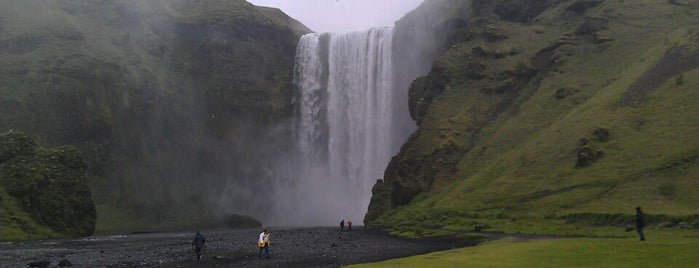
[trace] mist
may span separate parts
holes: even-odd
[[[301,226],[335,225],[342,219],[361,224],[367,211],[373,185],[382,179],[389,162],[417,127],[410,115],[408,105],[409,86],[414,79],[428,72],[432,63],[446,48],[446,34],[440,30],[445,22],[432,19],[446,11],[442,0],[422,4],[419,12],[412,12],[398,22],[396,27],[375,27],[347,33],[313,33],[302,36],[297,48],[294,80],[295,92],[293,117],[286,127],[290,127],[288,140],[291,144],[283,147],[290,150],[272,154],[280,157],[265,172],[275,184],[268,186],[273,191],[267,203],[271,205],[271,215],[260,216],[263,221],[274,225]]]
[[[98,221],[125,221],[135,217],[150,222],[191,221],[192,226],[231,214],[250,215],[268,225],[304,226],[335,225],[342,219],[350,219],[357,224],[361,223],[371,197],[371,187],[382,177],[388,163],[416,127],[408,112],[408,88],[412,80],[426,72],[443,45],[443,37],[436,35],[430,20],[438,11],[411,13],[393,28],[393,24],[420,1],[382,1],[369,5],[370,1],[284,1],[285,5],[295,6],[307,16],[320,17],[320,10],[312,8],[330,4],[363,12],[366,16],[349,13],[345,16],[333,15],[326,26],[339,25],[344,27],[312,29],[319,32],[335,32],[305,36],[306,40],[318,39],[303,48],[312,58],[300,57],[298,34],[285,29],[265,35],[258,34],[278,28],[250,29],[251,25],[209,23],[205,16],[241,9],[250,14],[262,15],[245,1],[233,1],[221,6],[232,10],[219,10],[215,0],[207,1],[208,5],[187,1],[32,1],[7,1],[1,12],[7,29],[18,29],[5,39],[29,43],[14,56],[29,62],[48,62],[34,66],[37,80],[23,79],[21,84],[32,90],[28,120],[17,120],[3,127],[37,134],[45,146],[74,145],[86,155],[93,199],[98,205]],[[319,82],[318,86],[304,87],[302,80]],[[301,78],[298,74],[315,69],[318,73]],[[255,42],[230,42],[231,37]],[[20,14],[20,20],[7,19],[14,14]],[[375,60],[362,60],[355,52]],[[25,19],[36,14],[42,15],[31,21]],[[33,32],[21,32],[25,29],[39,29]],[[363,99],[350,104],[348,99]]]

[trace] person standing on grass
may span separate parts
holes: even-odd
[[[641,207],[636,207],[636,225],[637,231],[640,237],[640,241],[644,241],[646,240],[643,232],[643,228],[644,228],[646,224],[645,219],[645,214],[642,212]]]
[[[197,261],[201,260],[202,250],[206,241],[205,237],[201,234],[199,230],[197,230],[193,240],[192,242],[192,246],[194,249],[195,253],[197,257]]]
[[[266,257],[269,258],[271,257],[269,250],[270,240],[270,232],[266,229],[264,229],[260,234],[258,240],[258,247],[259,249],[258,254],[258,258],[261,259],[262,257],[262,253],[263,249],[264,249]]]

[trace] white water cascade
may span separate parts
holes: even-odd
[[[279,204],[278,210],[294,211],[293,216],[287,217],[286,224],[295,225],[336,225],[341,219],[350,220],[361,225],[371,197],[371,189],[376,180],[381,178],[392,156],[396,154],[402,144],[415,129],[415,124],[410,118],[408,108],[408,88],[394,87],[392,61],[392,28],[374,28],[366,31],[343,34],[325,33],[321,34],[313,33],[302,37],[297,48],[295,75],[294,80],[298,91],[296,99],[298,121],[296,125],[294,167],[289,174],[292,183],[285,185],[288,203]]]

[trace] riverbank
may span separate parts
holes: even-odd
[[[56,240],[6,243],[0,244],[0,267],[26,267],[29,262],[45,260],[50,262],[49,267],[56,267],[61,260],[69,260],[74,267],[265,267],[337,267],[345,265],[378,261],[467,246],[476,244],[477,240],[459,239],[438,239],[434,238],[410,239],[394,237],[380,232],[357,229],[340,233],[337,228],[325,227],[311,228],[269,228],[271,232],[271,258],[257,259],[256,239],[261,230],[255,229],[234,230],[202,231],[207,240],[202,259],[198,262],[190,245],[194,233],[159,233],[96,237],[74,240]]]

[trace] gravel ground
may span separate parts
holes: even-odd
[[[379,232],[357,229],[340,233],[338,228],[322,227],[312,228],[269,228],[271,235],[271,258],[258,259],[256,241],[261,229],[202,231],[207,240],[201,261],[196,260],[191,244],[194,233],[160,233],[117,236],[100,236],[83,239],[38,241],[19,243],[0,243],[0,267],[28,267],[28,263],[42,260],[51,262],[48,267],[56,267],[61,260],[67,260],[75,267],[335,267],[357,263],[371,262],[466,246],[474,245],[476,242],[454,239],[405,239],[393,237]]]

